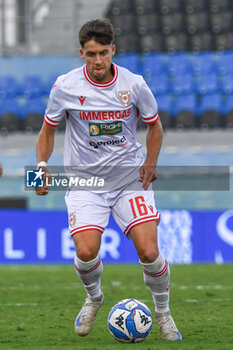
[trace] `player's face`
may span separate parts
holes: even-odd
[[[85,60],[90,77],[95,81],[105,83],[111,80],[112,78],[111,66],[112,62],[112,57],[115,53],[115,45],[109,44],[111,45],[103,45],[93,40],[89,40],[89,41],[85,43],[83,48],[79,50],[81,57]]]

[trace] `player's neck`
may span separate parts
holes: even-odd
[[[98,80],[94,77],[92,76],[88,70],[88,67],[87,70],[89,77],[93,82],[101,84],[107,84],[112,81],[115,75],[115,70],[113,65],[112,63],[109,71],[105,78],[102,80]]]

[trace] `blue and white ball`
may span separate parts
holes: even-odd
[[[144,340],[150,333],[152,329],[153,323],[152,315],[150,309],[143,303],[135,299],[125,299],[116,304],[111,310],[108,316],[108,327],[110,332],[115,339],[121,342],[130,343],[140,342]]]

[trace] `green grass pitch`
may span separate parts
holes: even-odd
[[[82,339],[75,334],[73,326],[75,318],[80,309],[85,298],[85,294],[72,266],[57,266],[0,266],[0,350],[94,350],[98,349],[103,350],[135,349],[150,350],[179,349],[183,350],[232,349],[233,339],[233,265],[171,265],[171,310],[176,323],[183,336],[183,342],[165,342],[159,338],[155,322],[151,334],[144,342],[137,344],[126,344],[120,343],[113,339],[107,328],[107,316],[112,306],[122,299],[133,297],[146,303],[153,310],[153,303],[149,289],[144,285],[141,267],[136,265],[105,265],[102,281],[103,290],[105,295],[105,301],[96,318],[94,330],[86,337]]]

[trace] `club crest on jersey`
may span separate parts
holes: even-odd
[[[131,100],[131,96],[130,91],[119,91],[119,93],[118,93],[121,104],[126,107],[127,106],[129,105]]]
[[[73,212],[69,214],[69,224],[70,228],[73,228],[76,222],[76,214],[77,213]]]
[[[82,106],[83,106],[84,102],[86,98],[85,96],[78,96],[78,98]]]

